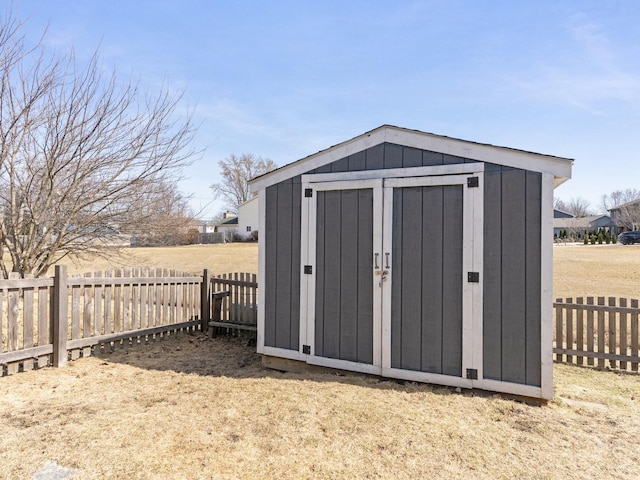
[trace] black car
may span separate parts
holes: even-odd
[[[640,243],[640,231],[626,231],[618,234],[618,242],[624,245]]]

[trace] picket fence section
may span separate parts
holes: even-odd
[[[176,332],[197,330],[206,331],[213,313],[211,298],[213,292],[224,290],[228,295],[219,315],[229,323],[256,324],[257,281],[254,274],[225,274],[215,278],[207,268],[201,276],[157,268],[127,268],[102,272],[88,273],[82,276],[67,276],[65,266],[58,266],[53,278],[18,278],[14,274],[7,280],[0,280],[0,376],[50,365],[59,367],[67,361],[90,355],[97,350],[107,351],[155,341]]]
[[[13,273],[8,280],[0,280],[0,376],[49,365],[60,366],[68,360],[90,355],[96,350],[111,350],[154,341],[176,332],[198,330],[211,332],[210,321],[215,320],[216,329],[235,330],[255,330],[257,322],[258,284],[255,274],[233,273],[215,276],[206,268],[201,276],[157,268],[130,268],[86,274],[82,276],[67,276],[65,266],[58,266],[53,278],[19,278]],[[556,299],[555,305],[553,359],[558,362],[638,372],[640,363],[639,301],[635,299],[596,297]]]
[[[244,325],[253,326],[257,326],[257,314],[258,288],[257,277],[255,274],[243,273],[235,273],[231,274],[223,274],[216,277],[212,278],[212,293],[227,292],[230,294],[222,299],[221,311],[219,321],[242,326]]]
[[[639,348],[639,316],[640,312],[637,299],[632,299],[609,297],[597,297],[597,301],[592,297],[579,297],[574,300],[570,298],[563,299],[558,298],[554,304],[555,316],[554,349],[555,361],[581,365],[595,366],[601,369],[606,367],[637,372],[640,363]]]

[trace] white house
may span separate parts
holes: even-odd
[[[246,238],[251,237],[253,232],[258,230],[259,214],[259,206],[258,197],[256,196],[239,206],[238,213],[238,223],[237,227],[239,235]]]

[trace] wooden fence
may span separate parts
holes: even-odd
[[[212,293],[223,292],[229,292],[229,295],[223,298],[219,318],[219,322],[228,323],[230,326],[235,325],[241,327],[247,326],[254,330],[257,324],[257,304],[258,286],[257,279],[255,274],[242,273],[235,273],[231,274],[225,274],[212,278]]]
[[[555,314],[554,349],[555,361],[575,364],[610,368],[637,372],[640,363],[639,348],[639,315],[638,300],[610,297],[598,297],[596,302],[593,297],[579,298],[557,299],[554,304]]]
[[[229,293],[218,315],[227,323],[256,324],[257,285],[255,275],[243,274],[230,274],[213,277],[208,269],[200,276],[163,269],[132,268],[68,277],[64,266],[58,266],[52,278],[12,278],[0,281],[0,376],[49,365],[61,366],[68,360],[90,355],[95,349],[110,350],[150,342],[176,332],[197,330],[206,331],[213,315],[211,297],[213,292],[223,290]]]
[[[68,360],[90,355],[97,348],[101,350],[115,349],[152,341],[174,332],[210,329],[210,320],[215,319],[216,328],[255,330],[257,321],[258,286],[255,274],[237,273],[214,276],[206,268],[202,275],[186,274],[165,269],[130,268],[68,277],[64,266],[58,266],[52,278],[12,278],[0,281],[0,376],[49,365],[60,366]],[[554,352],[555,361],[638,372],[640,363],[639,309],[638,300],[610,297],[557,299],[555,303]],[[218,300],[215,311],[212,296],[221,293]]]

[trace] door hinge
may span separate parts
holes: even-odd
[[[475,283],[479,283],[480,281],[480,273],[478,272],[468,272],[468,282]]]
[[[477,369],[467,369],[466,372],[466,378],[472,380],[477,380],[478,378],[478,373]]]
[[[474,187],[479,187],[479,177],[468,177],[467,180],[467,186],[471,188]]]
[[[311,354],[310,345],[303,345],[303,354]]]
[[[304,192],[304,196],[308,198],[311,198],[313,195],[313,189],[309,188],[306,188]]]
[[[304,268],[304,274],[311,274],[313,273],[311,265],[305,265]]]

